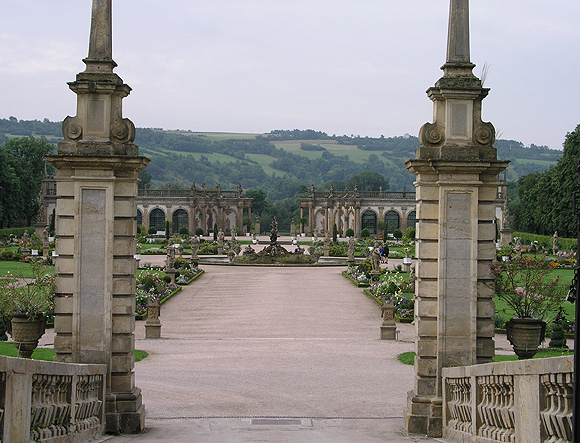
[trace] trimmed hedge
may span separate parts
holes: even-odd
[[[521,232],[514,232],[512,237],[520,237],[522,240],[522,245],[528,245],[536,241],[537,241],[540,246],[551,249],[553,240],[552,236],[547,236],[527,233]],[[575,249],[577,244],[577,239],[573,238],[569,238],[559,237],[558,240],[559,248],[566,250]]]
[[[34,234],[35,230],[35,228],[31,227],[26,227],[22,228],[10,228],[0,229],[0,238],[3,239],[9,239],[11,234],[16,237],[21,238],[24,234],[25,231],[28,231],[29,236],[30,235]]]

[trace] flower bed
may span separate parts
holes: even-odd
[[[193,273],[189,272],[182,273],[179,279],[175,282],[179,285],[184,285],[182,286],[188,285],[191,283],[204,273],[204,271],[198,268],[197,267],[197,271]]]
[[[348,270],[343,272],[343,274],[359,287],[368,287],[370,283],[370,280],[366,273],[362,271],[356,266],[349,266]]]
[[[137,318],[145,316],[147,311],[147,301],[165,300],[169,299],[176,292],[182,288],[171,282],[169,276],[162,276],[154,272],[142,272],[137,279],[136,292],[136,304],[135,313]]]
[[[137,278],[136,299],[136,308],[135,312],[137,320],[145,318],[147,311],[147,302],[159,300],[160,305],[164,303],[181,290],[183,285],[188,285],[204,273],[197,265],[197,261],[191,264],[185,259],[176,259],[175,264],[177,283],[170,283],[171,279],[165,274],[163,274],[155,271],[161,267],[147,264],[151,270],[142,272]]]
[[[393,303],[395,307],[395,318],[401,322],[412,322],[414,318],[414,305],[413,294],[405,291],[408,290],[408,284],[400,274],[394,273],[386,273],[380,277],[380,281],[373,283],[365,292],[379,304],[388,303]]]

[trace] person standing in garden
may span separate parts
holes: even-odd
[[[381,262],[388,264],[389,248],[387,244],[386,243],[382,245],[381,250]]]

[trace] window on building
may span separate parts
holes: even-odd
[[[157,208],[151,211],[149,218],[149,225],[150,227],[154,227],[159,231],[164,231],[165,227],[165,214],[161,209]]]
[[[409,213],[407,219],[407,227],[410,228],[416,228],[417,219],[416,218],[416,213],[417,212],[413,211]]]
[[[377,216],[375,212],[370,210],[366,210],[362,215],[361,230],[367,228],[372,235],[376,235],[377,231]]]
[[[143,216],[141,211],[138,208],[137,212],[137,216],[136,218],[137,222],[137,226],[142,226],[142,220]]]
[[[388,233],[393,233],[394,230],[400,228],[400,219],[399,214],[395,211],[389,211],[385,214],[385,218],[386,228]]]
[[[172,231],[174,234],[178,234],[180,229],[184,226],[188,230],[188,215],[186,211],[182,209],[177,209],[179,210],[174,211],[172,218]]]

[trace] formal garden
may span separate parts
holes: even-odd
[[[561,335],[561,340],[550,343],[551,347],[566,347],[565,339],[574,336],[574,305],[565,299],[576,267],[575,239],[556,239],[546,236],[515,233],[515,241],[498,249],[497,256],[490,269],[494,279],[496,313],[495,318],[496,333],[505,333],[513,318],[534,318],[545,324],[543,332],[549,337]],[[348,257],[348,265],[342,274],[379,305],[393,304],[395,308],[394,316],[397,321],[411,323],[414,319],[414,297],[415,279],[413,262],[415,258],[414,229],[383,239],[365,235],[350,244],[347,239],[334,238],[313,239],[291,238],[294,245],[304,249],[304,257],[317,256]],[[185,258],[193,253],[199,255],[235,254],[241,258],[244,250],[259,244],[260,238],[243,239],[218,237],[206,239],[187,235],[159,236],[155,234],[138,234],[138,261],[135,314],[137,319],[146,319],[148,303],[157,302],[161,305],[180,291],[183,286],[193,283],[203,272],[199,267],[197,259]],[[2,233],[0,251],[0,272],[3,302],[0,307],[4,318],[11,318],[15,312],[29,312],[44,318],[48,328],[52,325],[54,298],[54,270],[52,262],[55,239],[43,240],[24,230],[12,229]],[[374,249],[388,245],[388,259],[404,259],[387,267],[373,265]],[[148,255],[172,255],[170,270],[164,266],[146,261]]]

